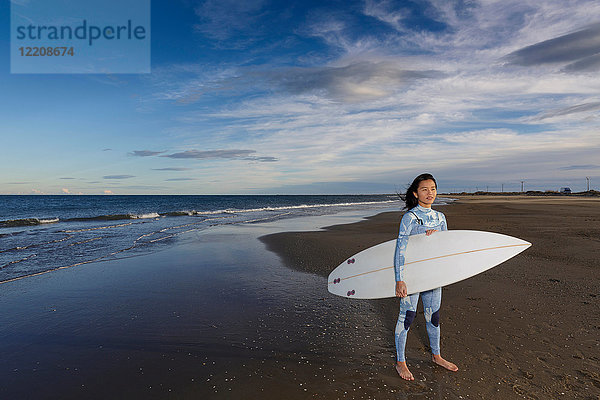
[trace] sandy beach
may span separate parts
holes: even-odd
[[[91,264],[1,285],[0,289],[0,352],[3,361],[0,398],[73,399],[192,399],[199,398],[222,399],[327,399],[350,398],[395,399],[449,399],[566,398],[599,399],[600,393],[600,334],[598,270],[600,203],[597,199],[555,198],[480,198],[470,196],[452,204],[438,207],[447,217],[450,229],[490,230],[519,237],[534,243],[526,252],[478,276],[444,288],[441,323],[443,355],[462,368],[454,374],[431,364],[422,313],[415,319],[407,344],[407,356],[416,380],[404,383],[395,373],[393,331],[397,316],[398,299],[370,301],[350,300],[328,294],[325,276],[344,259],[368,246],[396,237],[401,212],[384,212],[361,220],[361,213],[300,218],[239,226],[229,225],[189,234],[172,246],[150,254]]]
[[[452,205],[436,207],[446,214],[450,229],[467,229],[493,231],[519,237],[534,244],[524,253],[480,275],[444,288],[442,304],[442,354],[460,366],[458,373],[447,372],[429,363],[428,346],[422,310],[411,330],[407,345],[408,363],[416,377],[414,382],[393,381],[394,386],[409,399],[411,393],[423,394],[428,398],[527,398],[534,399],[567,398],[599,399],[600,395],[600,307],[599,300],[600,201],[596,198],[570,198],[465,196]],[[270,249],[277,252],[290,267],[325,276],[346,257],[372,245],[395,237],[402,212],[382,213],[359,223],[330,227],[322,231],[278,234],[263,238]],[[398,312],[397,299],[385,299],[371,302],[381,318],[376,324],[384,324],[388,351],[393,352],[393,331]],[[390,358],[379,368],[392,370],[393,357],[390,353]],[[364,336],[370,329],[360,329],[355,334]]]

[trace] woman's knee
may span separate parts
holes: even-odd
[[[440,316],[440,311],[439,309],[433,313],[431,308],[426,308],[424,314],[426,322],[430,323],[434,326],[437,327],[439,326]]]
[[[416,312],[411,310],[407,310],[405,313],[403,324],[403,326],[405,330],[409,330],[410,326],[414,320],[416,316]]]

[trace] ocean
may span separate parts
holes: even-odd
[[[89,263],[135,256],[152,252],[173,244],[187,233],[205,230],[224,224],[248,224],[297,217],[330,214],[346,211],[403,208],[397,195],[189,195],[67,196],[63,195],[17,196],[0,196],[0,283],[22,279],[66,268],[82,266]]]

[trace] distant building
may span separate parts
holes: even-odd
[[[571,194],[572,192],[570,188],[568,187],[563,187],[560,189],[560,193],[567,194]]]

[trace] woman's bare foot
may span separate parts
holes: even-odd
[[[412,374],[408,368],[406,364],[406,362],[397,362],[395,366],[396,369],[401,378],[411,381],[415,379],[414,378]]]
[[[434,354],[432,357],[432,361],[438,365],[439,365],[451,371],[458,371],[458,367],[454,364],[444,359],[439,355]]]

